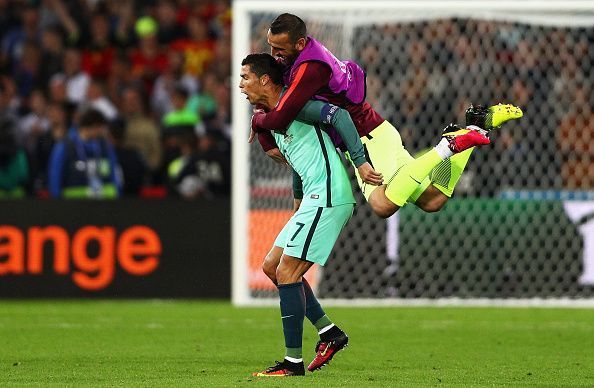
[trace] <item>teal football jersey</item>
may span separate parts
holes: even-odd
[[[301,206],[331,207],[355,202],[347,172],[339,155],[328,134],[318,127],[295,120],[289,126],[285,134],[274,131],[274,138],[281,152],[295,171],[301,177],[303,188],[303,198]]]

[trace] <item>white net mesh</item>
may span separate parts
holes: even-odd
[[[325,44],[338,57],[355,59],[367,72],[367,101],[400,131],[405,145],[412,155],[434,145],[441,129],[449,122],[464,123],[464,110],[470,103],[491,104],[507,101],[523,108],[525,118],[507,125],[492,135],[493,145],[474,152],[453,198],[442,212],[429,215],[409,205],[387,222],[373,215],[354,184],[359,204],[322,274],[318,273],[318,295],[329,298],[552,297],[594,297],[594,211],[594,172],[594,101],[592,68],[594,64],[594,12],[580,13],[580,26],[567,24],[573,18],[535,12],[517,21],[505,21],[495,15],[475,17],[427,17],[421,20],[418,13],[390,15],[377,10],[367,13],[332,10],[332,17],[322,18],[319,12],[295,12],[305,20],[309,33]],[[269,295],[272,285],[258,274],[260,261],[285,220],[290,216],[291,194],[290,172],[269,160],[257,144],[250,147],[250,288],[253,296]],[[250,13],[251,52],[268,52],[266,30],[278,12]]]

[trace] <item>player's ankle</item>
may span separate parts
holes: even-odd
[[[325,331],[320,333],[320,339],[325,342],[326,342],[342,334],[343,332],[338,326],[334,325]]]

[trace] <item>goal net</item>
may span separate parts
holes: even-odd
[[[320,298],[378,303],[416,303],[420,301],[552,301],[594,301],[594,88],[594,5],[583,2],[494,2],[426,1],[404,2],[376,1],[241,1],[234,1],[233,81],[239,83],[240,61],[250,52],[269,52],[265,35],[272,20],[283,11],[299,15],[307,23],[308,33],[326,45],[337,57],[356,60],[367,71],[367,101],[400,131],[405,146],[413,155],[435,144],[443,127],[451,122],[464,123],[464,111],[470,103],[493,104],[506,101],[522,107],[525,116],[492,134],[493,145],[475,150],[451,200],[441,212],[428,214],[409,204],[387,221],[375,216],[352,180],[358,203],[354,215],[343,232],[326,266],[312,271],[310,278]],[[247,145],[251,108],[236,89],[233,98],[233,302],[240,305],[276,302],[276,289],[259,268],[280,229],[292,214],[291,172],[268,158],[257,144]]]

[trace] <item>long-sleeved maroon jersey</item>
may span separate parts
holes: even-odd
[[[349,112],[360,136],[365,136],[385,120],[366,102],[359,104],[353,104],[342,94],[334,94],[328,86],[331,76],[331,69],[323,62],[309,61],[301,64],[292,79],[288,88],[275,109],[267,113],[255,114],[252,121],[252,128],[256,128],[268,130],[282,129],[286,128],[308,101],[316,96],[345,109]],[[267,151],[276,147],[272,135],[268,132],[258,132],[258,139],[264,150]]]

